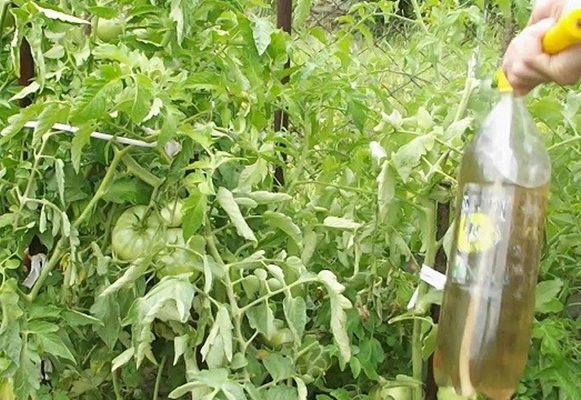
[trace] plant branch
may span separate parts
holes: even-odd
[[[162,377],[162,373],[165,366],[165,364],[167,360],[167,356],[164,356],[161,361],[159,366],[157,375],[154,388],[153,400],[157,400],[158,398],[160,385]]]
[[[434,266],[437,250],[436,233],[434,203],[433,201],[428,201],[424,208],[426,223],[426,232],[425,237],[427,241],[426,246],[426,250],[424,264],[430,267]],[[415,318],[413,323],[412,344],[412,358],[413,378],[418,381],[422,382],[423,361],[422,354],[421,319]],[[420,281],[418,288],[418,300],[416,304],[416,310],[419,305],[421,297],[428,291],[427,283]],[[418,387],[414,389],[414,400],[423,400],[422,388]]]
[[[146,170],[140,165],[135,160],[130,154],[126,154],[122,160],[129,172],[144,182],[155,188],[161,186],[162,180],[150,172]]]

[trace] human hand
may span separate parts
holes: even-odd
[[[574,45],[554,55],[545,54],[542,49],[542,40],[546,32],[555,24],[557,20],[571,11],[581,7],[581,0],[538,0],[533,8],[527,27],[511,41],[505,53],[501,67],[505,74],[515,93],[519,95],[525,95],[541,83],[554,82],[561,85],[571,85],[577,83],[581,77],[581,45]]]

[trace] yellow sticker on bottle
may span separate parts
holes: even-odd
[[[459,224],[457,243],[458,249],[465,253],[477,253],[486,251],[492,248],[498,240],[498,235],[493,222],[489,216],[483,213],[476,212],[471,214],[461,216]]]

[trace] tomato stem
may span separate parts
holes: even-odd
[[[436,255],[438,248],[436,238],[435,222],[436,223],[434,208],[434,201],[427,201],[424,210],[426,221],[426,232],[425,237],[427,238],[426,249],[424,264],[430,267],[434,265]],[[421,383],[422,379],[423,363],[422,350],[422,343],[421,328],[422,320],[414,317],[412,339],[412,360],[413,378]],[[416,304],[416,309],[420,303],[419,299],[424,295],[428,288],[424,281],[420,281],[418,288],[418,301]],[[414,387],[414,400],[423,400],[422,387]]]
[[[1,6],[0,11],[0,34],[4,33],[3,32],[5,21],[7,17],[8,9],[8,7],[10,3],[10,1],[6,0],[0,2]]]
[[[127,168],[129,172],[146,183],[155,188],[161,186],[162,180],[153,174],[146,170],[140,165],[137,162],[130,154],[126,154],[122,159],[123,162]]]

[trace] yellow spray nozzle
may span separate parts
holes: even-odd
[[[581,43],[581,9],[578,9],[571,12],[559,20],[556,25],[551,28],[545,35],[542,42],[543,51],[548,54],[556,54],[575,44]]]
[[[548,54],[553,55],[558,53],[573,45],[581,43],[581,9],[576,9],[560,19],[544,36],[542,42],[543,51]],[[513,91],[502,69],[499,69],[495,75],[498,90],[502,92]]]

